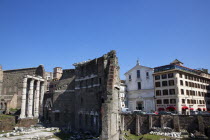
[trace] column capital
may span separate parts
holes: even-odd
[[[26,83],[28,79],[29,78],[25,77],[23,79],[23,83]]]

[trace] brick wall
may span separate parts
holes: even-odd
[[[127,115],[122,115],[122,126],[124,129],[125,130],[130,130],[131,133],[136,135],[149,133],[151,127],[169,127],[176,130],[176,131],[180,131],[180,129],[184,129],[188,131],[189,132],[198,131],[204,134],[208,129],[210,125],[210,116],[201,116],[199,115],[195,116],[175,115],[132,115],[128,114],[130,115],[125,114]]]

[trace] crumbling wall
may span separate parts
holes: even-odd
[[[120,115],[119,114],[119,95],[120,85],[119,70],[118,61],[115,51],[112,51],[100,57],[95,59],[82,62],[74,64],[75,68],[74,74],[69,71],[64,70],[60,80],[50,82],[50,90],[49,95],[52,95],[52,97],[45,97],[45,103],[46,107],[44,108],[45,116],[50,114],[51,124],[54,126],[58,126],[60,127],[65,126],[69,123],[73,129],[80,131],[89,131],[98,134],[102,134],[101,137],[102,140],[119,140]],[[52,101],[52,107],[50,111],[47,107],[51,99]]]
[[[2,93],[2,87],[3,79],[3,75],[2,66],[0,64],[0,96]],[[1,98],[0,97],[0,99],[1,99]],[[1,108],[0,107],[0,109],[1,109]]]
[[[35,75],[42,76],[44,79],[44,70],[43,66],[39,66],[39,67],[28,68],[22,69],[9,70],[3,71],[3,76],[2,93],[1,91],[2,98],[9,108],[10,106],[13,108],[21,108],[21,103],[22,85],[24,75]],[[9,101],[13,100],[12,101],[12,102]]]
[[[13,129],[15,126],[16,125],[15,120],[15,116],[0,115],[0,131],[4,130],[5,131],[9,130],[13,130]]]
[[[24,119],[19,119],[17,122],[16,126],[21,127],[30,127],[32,125],[36,125],[38,123],[38,119],[33,119],[35,118],[29,119],[31,118],[28,118]]]
[[[74,117],[75,109],[74,111],[75,101],[75,76],[75,70],[73,69],[66,69],[68,70],[63,70],[63,74],[59,81],[54,81],[53,93],[49,93],[45,95],[44,110],[44,117],[52,126],[65,127],[69,127],[69,129],[73,129],[75,127],[74,123],[75,118]]]
[[[119,135],[120,123],[119,107],[120,105],[119,98],[120,86],[119,69],[118,60],[116,56],[116,52],[114,51],[112,51],[107,54],[107,58],[109,58],[107,61],[107,69],[106,67],[107,76],[106,91],[104,92],[105,96],[105,101],[102,105],[103,114],[102,115],[102,130],[101,139],[104,140],[119,140],[120,134]]]
[[[175,131],[180,131],[180,129],[184,129],[191,133],[194,131],[198,131],[204,134],[206,130],[207,132],[210,125],[210,116],[206,116],[196,115],[192,116],[184,115],[138,115],[126,114],[122,114],[122,118],[123,118],[121,123],[124,128],[124,130],[130,130],[131,133],[134,134],[138,135],[141,134],[149,133],[152,127],[169,127],[173,129],[175,129]]]

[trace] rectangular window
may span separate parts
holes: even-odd
[[[189,87],[192,87],[191,82],[189,82]]]
[[[155,86],[158,87],[160,87],[160,82],[155,82]]]
[[[100,77],[99,79],[99,83],[101,86],[102,81]]]
[[[168,89],[164,89],[166,90],[163,90],[163,95],[168,95]]]
[[[140,78],[140,70],[137,70],[137,78]]]
[[[146,72],[146,77],[148,80],[149,76],[149,72]]]
[[[169,80],[169,86],[174,86],[174,80]]]
[[[138,89],[141,89],[141,82],[138,82]]]
[[[185,79],[188,79],[188,75],[185,75]]]
[[[162,104],[162,100],[157,100],[157,104]]]
[[[163,100],[164,104],[169,104],[169,100],[167,99],[165,99]]]
[[[184,95],[184,89],[181,89],[181,94]]]
[[[162,86],[167,86],[167,81],[162,81]]]
[[[180,80],[180,85],[184,86],[183,85],[183,80]]]
[[[191,86],[194,87],[194,83],[192,81]]]
[[[179,74],[180,78],[182,78],[182,74],[181,73]]]
[[[166,79],[167,78],[167,74],[163,74],[161,77],[163,78],[161,79]]]
[[[170,96],[171,95],[175,95],[175,89],[169,89]]]
[[[155,76],[155,80],[160,80],[160,75],[156,75],[158,76]]]
[[[173,73],[169,73],[168,76],[168,78],[173,78],[174,76],[174,74]]]
[[[131,81],[131,75],[129,75],[129,81]]]
[[[185,80],[185,85],[188,86],[188,82],[186,81]]]
[[[176,99],[170,99],[170,104],[176,104]]]
[[[156,96],[161,96],[161,90],[156,90]]]
[[[189,90],[186,90],[186,93],[189,97]]]
[[[185,104],[185,99],[182,99],[182,103]]]

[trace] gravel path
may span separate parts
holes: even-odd
[[[32,138],[34,138],[41,137],[39,138],[49,137],[54,135],[53,132],[48,132],[41,130],[35,130],[29,133],[30,134],[26,134],[19,136],[5,137],[0,138],[2,140],[32,140]],[[55,138],[48,138],[48,140],[58,140]]]

